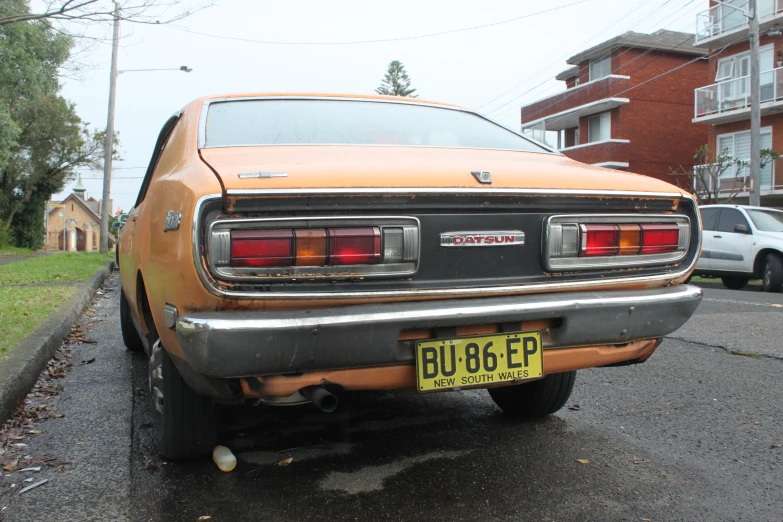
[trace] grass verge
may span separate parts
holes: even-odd
[[[12,284],[62,282],[73,282],[86,280],[100,268],[113,258],[115,254],[81,253],[65,253],[61,254],[53,254],[19,261],[0,266],[0,285]]]
[[[7,351],[32,331],[52,312],[66,299],[72,294],[75,288],[67,286],[59,287],[0,287],[0,357],[4,356]]]
[[[2,246],[0,249],[0,256],[11,255],[26,255],[34,252],[30,249],[26,248],[22,248],[11,246]]]

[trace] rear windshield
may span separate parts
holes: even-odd
[[[412,104],[339,100],[246,100],[214,103],[210,104],[205,129],[205,147],[218,147],[268,145],[389,145],[496,149],[535,152],[547,152],[543,148],[516,134],[475,114],[456,110]]]
[[[783,212],[772,210],[766,210],[746,209],[747,212],[757,229],[761,231],[774,232],[783,232]]]

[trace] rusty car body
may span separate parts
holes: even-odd
[[[696,262],[701,244],[700,216],[694,197],[679,188],[653,178],[580,164],[471,111],[451,105],[395,97],[273,94],[238,94],[197,99],[169,119],[162,129],[137,200],[119,240],[118,260],[122,286],[121,313],[125,345],[150,356],[150,384],[157,412],[160,450],[168,458],[188,458],[209,452],[216,441],[219,405],[251,400],[283,406],[311,402],[326,411],[334,410],[340,390],[436,390],[486,387],[504,413],[531,418],[555,412],[567,401],[578,369],[644,362],[666,335],[682,326],[701,301],[700,289],[684,284]]]

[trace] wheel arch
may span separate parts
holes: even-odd
[[[136,313],[143,331],[141,332],[148,342],[150,347],[158,337],[158,332],[154,322],[143,276],[141,270],[138,270],[136,276],[136,304],[137,308]]]
[[[758,252],[754,261],[753,268],[753,272],[754,276],[758,277],[762,277],[763,264],[768,254],[773,253],[783,257],[783,252],[777,249],[773,248],[763,248]]]

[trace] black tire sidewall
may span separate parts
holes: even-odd
[[[783,257],[778,254],[772,253],[767,255],[764,265],[762,276],[762,286],[764,291],[769,292],[780,292],[783,287]],[[769,279],[767,276],[769,274]]]

